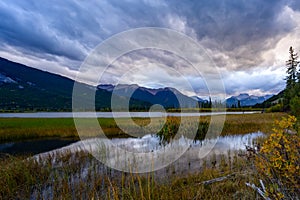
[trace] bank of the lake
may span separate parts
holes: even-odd
[[[74,122],[73,118],[0,118],[0,143],[15,141],[46,138],[74,138],[79,139],[79,137]],[[272,131],[274,120],[279,120],[288,114],[282,113],[256,113],[254,114],[227,114],[223,129],[221,135],[242,134],[260,131],[265,133],[269,133]],[[127,136],[117,125],[113,118],[98,118],[99,123],[103,131],[107,137],[125,137]],[[86,127],[86,132],[85,137],[95,137],[94,130],[89,130],[89,128],[95,119],[87,118],[82,119]],[[134,120],[137,124],[146,125],[150,122],[149,118],[134,118]],[[201,116],[199,121],[210,121],[210,116]],[[127,118],[121,118],[117,120],[126,124]],[[200,117],[188,117],[193,120]],[[225,116],[220,115],[220,119]],[[218,119],[218,116],[214,117]]]

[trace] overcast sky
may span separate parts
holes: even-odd
[[[92,0],[88,1],[72,0],[52,0],[48,1],[32,0],[2,0],[0,4],[0,56],[16,62],[22,63],[36,68],[74,78],[83,61],[92,51],[95,47],[115,34],[135,28],[146,27],[156,27],[173,29],[189,36],[200,44],[211,58],[222,75],[227,94],[234,95],[245,92],[257,95],[276,93],[282,90],[285,86],[285,62],[288,58],[288,50],[291,45],[299,52],[300,48],[300,1],[296,0],[191,0]],[[195,90],[180,88],[181,82],[167,72],[169,70],[179,72],[189,64],[178,55],[158,50],[145,49],[124,55],[117,60],[107,72],[102,83],[116,83],[116,74],[125,73],[129,70],[138,66],[138,70],[130,74],[120,82],[136,83],[143,86],[154,87],[175,87],[189,95],[206,96],[205,92],[201,90],[204,80],[189,73],[186,78]]]

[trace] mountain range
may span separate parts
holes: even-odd
[[[33,68],[1,58],[0,59],[0,111],[72,111],[72,100],[73,88],[75,81],[71,79],[55,74]],[[82,91],[78,99],[84,102],[86,100],[85,94],[89,93],[95,95],[95,105],[86,106],[89,110],[94,109],[101,111],[111,111],[111,98],[114,94],[114,99],[117,103],[120,109],[124,109],[128,106],[126,102],[129,102],[129,110],[146,110],[155,104],[159,104],[166,108],[192,108],[201,104],[203,105],[208,104],[208,100],[202,99],[196,96],[190,97],[183,94],[174,88],[168,87],[155,89],[143,87],[134,84],[130,85],[126,84],[115,85],[107,84],[101,84],[97,86],[93,86],[82,83],[78,83]],[[239,102],[241,106],[250,106],[263,102],[273,95],[269,95],[261,97],[246,94],[242,94],[238,96],[233,96],[227,99],[226,103],[228,107],[238,106]],[[86,110],[87,108],[82,107],[82,110]]]
[[[126,84],[121,84],[116,86],[108,84],[104,84],[106,85],[100,85],[96,88],[105,90],[109,92],[113,91],[115,95],[126,97],[132,97],[132,98],[146,102],[148,102],[153,105],[155,104],[159,104],[166,108],[181,108],[179,107],[190,108],[197,107],[198,105],[198,101],[185,95],[184,95],[174,88],[167,87],[163,88],[153,89],[151,88],[141,87],[135,84],[130,85]]]
[[[36,69],[1,58],[0,59],[0,110],[5,111],[72,111],[72,96],[74,80],[58,75]],[[86,92],[95,93],[95,107],[98,110],[109,110],[110,106],[111,92],[99,89],[95,92],[95,87],[83,83],[79,83],[80,87]],[[138,108],[143,107],[150,107],[149,103],[133,99],[130,99],[132,108],[134,107]],[[116,97],[119,102],[126,102],[126,98],[122,97]]]
[[[5,111],[72,111],[72,94],[75,81],[71,79],[55,74],[33,68],[1,58],[0,59],[0,110]],[[82,93],[82,100],[84,100],[84,93],[95,94],[95,110],[110,110],[111,104],[112,91],[114,91],[114,97],[121,109],[125,109],[126,104],[129,100],[129,109],[134,110],[148,109],[154,104],[159,104],[167,108],[179,108],[179,104],[183,107],[195,107],[198,103],[197,101],[181,93],[177,90],[173,88],[165,88],[153,89],[137,86],[139,85],[119,85],[115,86],[111,85],[106,85],[92,86],[82,83],[78,83],[83,92]],[[91,109],[94,108],[87,106]]]
[[[237,96],[233,96],[227,99],[226,98],[226,103],[227,107],[239,107],[252,106],[258,104],[260,104],[269,99],[274,95],[270,95],[260,96],[250,95],[246,93],[243,93]]]

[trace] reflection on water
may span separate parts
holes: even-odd
[[[61,154],[64,152],[69,152],[90,151],[99,160],[108,166],[118,170],[129,171],[129,167],[134,163],[135,167],[130,169],[134,172],[147,172],[153,170],[158,170],[170,165],[177,165],[179,170],[187,170],[186,163],[189,163],[189,167],[190,169],[199,167],[199,163],[212,155],[228,155],[228,151],[235,152],[233,151],[245,150],[245,145],[251,145],[254,139],[265,135],[260,132],[241,135],[223,136],[213,139],[207,139],[195,142],[194,141],[183,137],[166,145],[162,145],[158,137],[150,134],[140,138],[126,138],[104,139],[89,139],[77,142],[67,146],[42,154],[36,156],[40,159],[49,155]]]
[[[99,139],[89,139],[84,141],[84,143],[75,139],[44,139],[42,140],[37,140],[18,142],[12,142],[0,144],[0,153],[17,154],[35,154],[44,153],[49,151],[54,152],[62,152],[68,150],[75,151],[79,151],[84,149],[88,146],[90,148],[97,148],[99,143]],[[180,138],[176,144],[178,146],[190,145],[189,151],[194,150],[198,150],[206,151],[210,145],[214,145],[214,147],[211,151],[211,153],[220,154],[225,153],[229,150],[244,150],[246,144],[251,144],[252,140],[260,136],[263,136],[264,134],[260,132],[243,135],[239,135],[223,136],[213,139],[207,139],[203,141],[191,141],[184,138]],[[144,137],[138,138],[114,138],[109,141],[114,145],[124,150],[131,152],[142,153],[153,152],[166,148],[161,143],[159,137],[152,135],[145,135]]]
[[[226,152],[225,153],[229,150],[244,150],[246,145],[252,144],[253,139],[264,136],[263,132],[258,132],[254,133],[240,135],[236,135],[220,136],[214,139],[206,139],[202,141],[194,141],[181,137],[176,144],[183,146],[190,143],[190,148],[199,148],[204,149],[208,146],[214,144],[213,152],[218,154]],[[152,135],[146,135],[140,138],[114,138],[109,140],[112,144],[127,151],[143,153],[152,152],[166,147],[161,144],[159,137]],[[75,151],[79,150],[86,149],[87,146],[92,149],[98,147],[99,141],[104,139],[88,139],[83,141],[79,141],[68,146],[58,149],[53,151],[63,151],[68,150]]]
[[[0,153],[17,154],[37,154],[50,152],[62,152],[68,150],[76,152],[84,149],[89,148],[88,150],[96,150],[99,146],[99,141],[104,139],[89,139],[82,141],[78,141],[75,139],[47,139],[45,140],[37,140],[18,142],[12,142],[0,144]],[[172,148],[175,149],[181,146],[183,147],[189,145],[188,151],[190,151],[205,152],[209,150],[211,154],[226,154],[228,150],[244,150],[246,145],[252,144],[253,139],[260,137],[265,135],[260,132],[256,132],[258,133],[253,133],[241,135],[237,135],[221,136],[217,138],[213,139],[206,139],[202,141],[194,141],[181,137],[176,143],[172,142]],[[140,153],[145,153],[158,151],[167,147],[162,145],[160,140],[158,136],[152,135],[146,135],[140,138],[115,138],[105,141],[112,145],[129,152]],[[213,145],[212,149],[208,148]]]
[[[50,162],[53,169],[57,169],[59,171],[64,164],[74,163],[77,167],[73,174],[69,174],[70,185],[76,185],[78,182],[87,180],[92,181],[96,181],[96,179],[91,179],[88,177],[100,177],[120,178],[131,173],[132,172],[123,174],[123,171],[115,170],[104,164],[98,161],[93,157],[78,153],[86,150],[97,151],[105,144],[99,141],[107,142],[107,140],[117,147],[124,150],[141,153],[150,152],[155,154],[161,150],[167,149],[166,154],[152,162],[159,162],[163,159],[168,159],[172,154],[176,154],[180,149],[188,144],[190,145],[185,153],[180,158],[166,166],[151,173],[151,177],[157,180],[164,180],[176,174],[181,175],[186,175],[189,173],[198,172],[203,169],[203,163],[212,159],[216,159],[218,164],[218,158],[229,155],[235,151],[239,151],[245,149],[245,145],[251,145],[254,139],[265,135],[260,132],[250,134],[218,137],[218,138],[195,142],[185,138],[181,138],[173,142],[170,147],[161,145],[159,138],[151,135],[147,135],[141,138],[117,138],[109,140],[99,139],[90,139],[73,143],[67,146],[55,150],[33,156],[38,162],[48,161],[44,163]],[[112,149],[104,149],[103,155],[110,164],[114,162],[121,167],[125,167],[128,157],[119,155]],[[53,187],[51,184],[47,184],[47,186],[32,192],[32,199],[37,199],[36,196],[42,192],[42,196],[46,199],[52,195]],[[59,157],[67,153],[67,159],[59,159]],[[205,158],[201,153],[202,151],[207,153]],[[211,144],[214,148],[210,149]],[[130,163],[134,165],[139,163]],[[142,162],[141,166],[145,167]],[[106,184],[104,181],[103,186]]]
[[[0,144],[0,153],[10,154],[14,155],[25,154],[37,154],[50,151],[56,149],[66,146],[78,141],[79,140],[71,139],[48,139],[46,140],[37,140],[18,142],[12,142],[8,143]]]

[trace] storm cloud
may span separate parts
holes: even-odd
[[[299,52],[300,46],[298,37],[300,33],[299,29],[300,23],[298,19],[300,11],[300,3],[296,0],[254,0],[250,1],[240,0],[189,0],[185,1],[179,0],[169,1],[165,0],[125,0],[121,1],[117,0],[86,1],[72,0],[58,1],[17,0],[13,1],[0,1],[0,56],[18,62],[73,78],[76,76],[78,68],[95,47],[110,37],[120,32],[141,27],[154,27],[169,28],[188,35],[203,46],[223,75],[227,94],[233,94],[247,92],[259,94],[276,93],[284,88],[284,66],[288,53],[289,46],[294,46]],[[179,72],[189,70],[188,64],[177,55],[171,53],[159,51],[142,51],[125,55],[112,65],[105,78],[106,82],[113,82],[116,78],[115,74],[119,74],[138,63],[146,69],[149,64],[160,66],[171,66]],[[159,74],[159,66],[157,73],[152,72],[148,78],[141,74],[137,74],[127,80],[136,80],[137,84],[150,87],[163,86],[169,86],[173,75],[169,73],[155,78],[155,74]],[[205,95],[202,89],[203,81],[191,74],[185,73],[193,86],[197,95]],[[174,85],[189,95],[194,92],[180,88],[180,83],[174,79]]]

